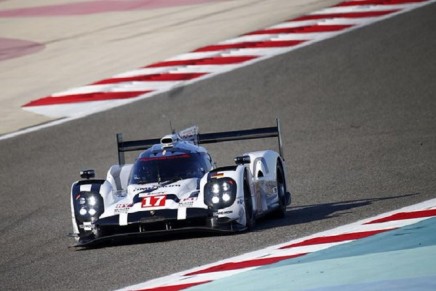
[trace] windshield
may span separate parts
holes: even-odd
[[[206,172],[208,170],[200,154],[179,154],[181,155],[149,157],[138,158],[133,167],[129,181],[129,184],[136,184],[159,183],[167,181],[175,181],[190,178],[201,178]]]

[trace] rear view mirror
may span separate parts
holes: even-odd
[[[84,170],[80,172],[80,177],[84,179],[90,179],[95,177],[95,170],[91,169],[86,169],[88,170]]]
[[[246,155],[244,156],[239,156],[235,157],[235,159],[234,160],[237,165],[249,164],[251,161],[250,156]]]

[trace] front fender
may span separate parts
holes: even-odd
[[[235,199],[232,205],[225,207],[221,207],[214,209],[214,215],[219,222],[226,223],[235,222],[242,225],[246,225],[244,198],[244,180],[246,179],[251,190],[252,188],[252,175],[246,165],[239,165],[235,166],[218,168],[210,172],[201,180],[200,187],[202,189],[201,194],[204,202],[205,196],[206,183],[213,183],[213,181],[221,181],[219,180],[229,178],[235,181],[236,187]],[[254,191],[250,191],[251,196],[254,209],[256,209],[256,200],[253,195]]]
[[[270,180],[276,180],[276,175],[277,161],[279,158],[282,162],[282,159],[278,153],[274,151],[270,150],[265,150],[267,151],[262,151],[252,152],[244,154],[250,157],[250,161],[249,168],[252,175],[255,180],[259,179]]]
[[[108,181],[104,180],[91,179],[89,180],[83,180],[77,181],[72,184],[71,191],[71,210],[73,229],[73,233],[79,234],[80,224],[82,224],[84,219],[82,216],[79,220],[80,210],[83,206],[81,202],[80,198],[84,196],[84,193],[93,193],[102,198],[97,200],[99,200],[99,209],[102,209],[104,212],[104,205],[112,202],[109,200],[113,200],[112,190],[112,185]],[[90,217],[92,218],[85,217],[90,222],[97,219],[99,217]]]

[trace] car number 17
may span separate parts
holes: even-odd
[[[165,206],[166,198],[166,196],[147,196],[142,199],[142,203],[141,206],[142,208],[153,207]]]

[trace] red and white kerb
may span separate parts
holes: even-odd
[[[341,3],[279,24],[268,28],[256,31],[212,45],[199,48],[189,53],[180,55],[164,61],[156,63],[81,87],[71,89],[38,99],[23,105],[23,109],[50,117],[57,118],[61,117],[76,118],[153,96],[180,86],[186,85],[290,51],[384,19],[431,3],[436,0],[355,0]]]
[[[170,291],[183,290],[193,286],[204,284],[263,266],[298,257],[335,246],[396,229],[422,221],[429,218],[436,217],[436,199],[432,199],[418,204],[380,215],[372,218],[366,219],[330,230],[253,252],[189,270],[124,288],[121,290],[162,291]]]

